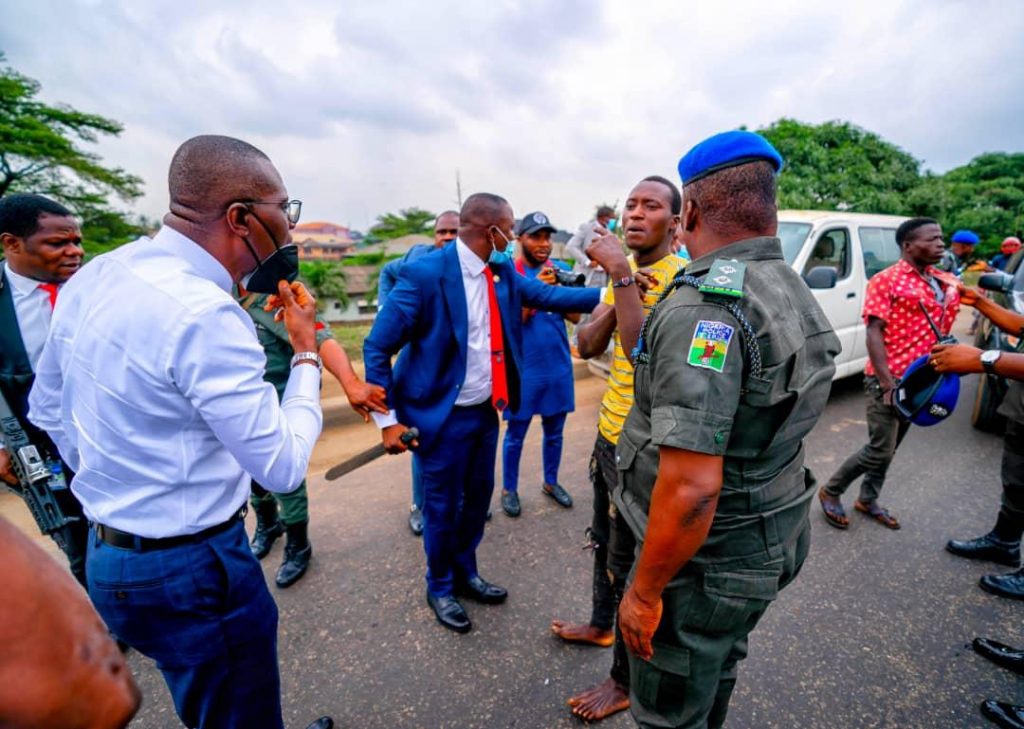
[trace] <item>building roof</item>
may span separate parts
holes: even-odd
[[[371,265],[369,266],[346,266],[340,267],[346,281],[346,291],[350,297],[356,297],[364,295],[373,289],[376,284],[376,278],[380,267]]]

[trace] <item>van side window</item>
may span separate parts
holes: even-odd
[[[896,263],[900,257],[900,251],[895,238],[896,228],[864,227],[859,227],[858,231],[863,250],[866,277],[870,279],[875,274]]]
[[[847,230],[842,228],[828,230],[819,236],[804,268],[805,275],[817,267],[826,267],[834,269],[839,280],[847,278],[851,272],[850,236]]]

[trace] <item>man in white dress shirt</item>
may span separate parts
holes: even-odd
[[[53,514],[54,521],[67,520],[51,535],[65,553],[72,573],[81,585],[85,586],[85,564],[88,527],[80,504],[67,487],[74,475],[60,460],[56,447],[45,434],[34,427],[27,419],[28,395],[34,379],[34,371],[48,333],[53,309],[62,285],[80,268],[84,254],[80,226],[71,211],[53,200],[35,194],[11,194],[0,198],[0,237],[4,258],[0,263],[0,391],[11,412],[41,456],[61,476],[50,479],[47,488],[61,514]],[[16,487],[17,481],[3,437],[0,433],[0,479]]]
[[[253,476],[270,491],[288,492],[300,485],[323,420],[319,402],[320,370],[314,331],[315,301],[294,279],[295,253],[290,237],[302,204],[289,200],[279,173],[263,152],[238,139],[209,135],[187,140],[174,155],[169,172],[170,209],[159,232],[92,260],[62,292],[29,399],[31,420],[48,432],[76,474],[72,487],[93,525],[87,561],[89,594],[99,612],[115,635],[158,663],[184,725],[203,729],[282,728],[276,643],[277,609],[249,546],[241,517]],[[265,359],[250,318],[231,298],[231,286],[238,281],[256,292],[277,285],[271,304],[279,306],[296,354],[283,399],[263,379]],[[328,729],[334,722],[323,716],[310,727]]]

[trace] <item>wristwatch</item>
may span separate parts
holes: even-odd
[[[627,287],[635,283],[634,277],[631,275],[625,276],[619,279],[614,280],[612,284],[613,288],[622,288]]]
[[[994,368],[996,363],[1000,358],[1003,352],[1000,350],[988,350],[981,353],[980,358],[984,371],[988,374],[995,374]]]
[[[314,363],[322,375],[323,365],[322,360],[318,353],[314,352],[297,352],[292,358],[290,364],[291,368],[293,368],[300,363],[305,362],[310,362]]]

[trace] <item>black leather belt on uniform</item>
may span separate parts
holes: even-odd
[[[227,530],[244,517],[246,510],[244,507],[226,521],[192,534],[160,538],[141,537],[112,527],[96,523],[94,526],[97,536],[105,543],[115,547],[140,551],[150,551],[197,543]]]

